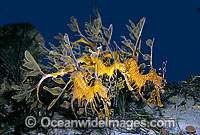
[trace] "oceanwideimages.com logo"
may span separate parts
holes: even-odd
[[[115,127],[126,128],[147,127],[169,128],[175,128],[176,126],[176,121],[172,119],[158,119],[149,121],[142,119],[144,120],[110,120],[107,116],[105,119],[101,119],[101,121],[99,118],[93,119],[89,118],[86,120],[59,120],[53,119],[53,120],[48,117],[43,117],[38,124],[45,128],[111,128]],[[31,116],[28,116],[25,120],[25,124],[28,128],[32,128],[36,126],[37,122],[35,117]]]

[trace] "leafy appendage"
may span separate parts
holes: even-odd
[[[37,76],[38,74],[43,75],[44,74],[41,70],[39,66],[36,61],[35,61],[33,57],[30,53],[29,51],[25,51],[25,60],[24,58],[25,64],[24,62],[23,66],[31,70],[33,71],[31,71],[26,75],[29,76]]]

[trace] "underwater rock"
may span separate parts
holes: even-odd
[[[192,125],[196,130],[199,135],[200,131],[199,125],[200,123],[198,118],[200,117],[200,95],[199,97],[200,89],[200,76],[198,75],[193,75],[187,80],[179,82],[170,83],[166,85],[165,90],[165,95],[164,93],[162,99],[164,106],[163,108],[153,108],[153,110],[155,110],[154,116],[157,118],[175,119],[176,121],[176,128],[172,130],[168,129],[169,133],[174,134],[178,134],[179,132],[184,133],[184,134],[188,132],[186,128],[187,126]],[[147,108],[144,110],[148,112]]]
[[[37,58],[38,63],[40,63],[42,59],[42,57],[45,52],[43,48],[45,46],[45,42],[43,37],[39,31],[33,26],[30,24],[15,24],[11,25],[7,25],[1,28],[0,31],[0,67],[0,124],[0,134],[12,134],[15,132],[16,134],[20,134],[22,129],[23,129],[22,125],[24,124],[23,119],[20,123],[15,121],[17,117],[21,117],[22,115],[26,115],[27,105],[25,105],[22,107],[19,106],[20,103],[16,103],[16,101],[12,100],[11,97],[16,92],[10,91],[12,90],[11,86],[14,85],[18,84],[19,85],[24,79],[25,75],[23,70],[21,70],[21,65],[23,61],[24,55],[25,50],[31,50],[33,56]]]
[[[194,98],[195,102],[199,102],[200,100],[200,75],[191,75],[188,80],[181,81],[179,82],[175,82],[166,84],[165,91],[165,92],[162,96],[162,100],[168,100],[168,98],[174,96],[178,95],[182,95],[186,97],[188,96],[192,96]]]
[[[0,56],[0,60],[1,66],[0,64],[1,79],[1,83],[3,78],[4,77],[8,77],[14,81],[14,82],[19,84],[20,81],[24,79],[21,73],[21,71],[20,67],[23,61],[24,55],[25,50],[31,50],[32,54],[35,58],[37,58],[39,64],[44,53],[44,49],[43,48],[45,44],[44,38],[41,34],[35,27],[30,24],[15,24],[13,25],[7,25],[1,28],[0,31]]]

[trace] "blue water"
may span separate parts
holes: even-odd
[[[142,53],[149,53],[150,49],[145,46],[145,41],[149,38],[155,38],[153,58],[153,64],[155,68],[161,67],[163,61],[168,61],[166,79],[170,82],[185,80],[191,75],[195,75],[200,74],[200,52],[200,13],[198,9],[200,6],[200,1],[194,0],[186,1],[176,0],[166,0],[168,1],[155,0],[151,1],[147,0],[126,0],[122,1],[112,0],[107,1],[105,0],[76,0],[72,1],[62,0],[51,2],[52,1],[26,0],[0,0],[0,27],[1,27],[7,24],[22,23],[29,23],[33,25],[41,32],[45,39],[47,44],[50,42],[56,44],[58,43],[52,38],[59,32],[64,34],[65,32],[69,34],[72,41],[77,39],[67,26],[66,24],[70,23],[69,19],[72,15],[76,17],[82,30],[84,29],[84,22],[89,20],[89,15],[93,15],[93,7],[95,4],[98,6],[104,26],[107,27],[112,23],[114,28],[112,40],[115,40],[119,45],[121,40],[120,36],[125,35],[128,39],[128,31],[125,26],[125,24],[129,24],[128,19],[131,19],[135,24],[144,16],[147,18],[142,37],[143,41],[142,48]]]

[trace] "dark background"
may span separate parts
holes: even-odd
[[[131,19],[134,23],[138,23],[140,19],[145,16],[147,18],[142,37],[143,41],[142,50],[143,53],[147,53],[150,51],[145,45],[145,41],[149,38],[155,38],[153,58],[153,64],[155,68],[161,67],[163,61],[168,61],[167,68],[166,78],[168,82],[187,80],[190,75],[199,75],[200,73],[200,34],[200,1],[198,0],[183,1],[179,0],[137,0],[125,0],[121,1],[113,0],[76,0],[72,1],[64,0],[50,1],[34,0],[0,0],[0,27],[10,24],[23,23],[29,23],[33,25],[41,32],[45,39],[47,46],[49,42],[56,44],[57,42],[52,38],[59,33],[69,33],[71,41],[77,39],[67,26],[69,22],[70,16],[74,16],[78,19],[79,25],[83,32],[85,21],[89,21],[89,15],[93,15],[93,6],[97,5],[103,21],[103,25],[107,27],[112,23],[114,28],[112,40],[120,44],[121,40],[120,36],[124,35],[128,38],[129,33],[124,24],[129,24],[128,20]]]

